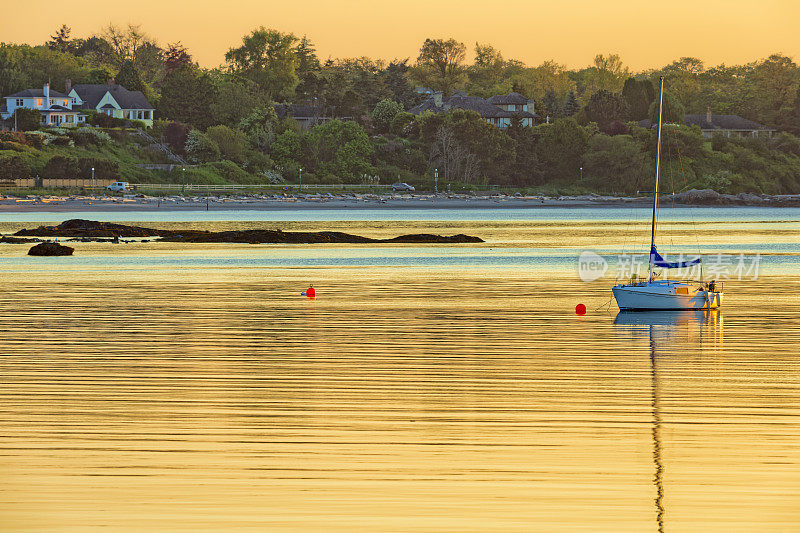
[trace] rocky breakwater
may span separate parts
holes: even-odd
[[[299,244],[338,243],[351,244],[374,243],[427,243],[440,244],[463,243],[479,243],[484,242],[481,238],[462,234],[447,236],[428,234],[409,234],[386,239],[377,239],[340,232],[325,231],[317,232],[286,232],[279,230],[249,230],[216,232],[196,230],[166,230],[78,219],[70,219],[56,226],[43,226],[33,229],[23,229],[14,234],[18,237],[49,237],[74,238],[82,240],[105,240],[113,238],[160,237],[162,241],[197,243],[238,243],[261,244]]]

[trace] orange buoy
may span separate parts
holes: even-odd
[[[587,310],[585,305],[581,303],[581,304],[576,305],[575,310],[576,314],[579,315],[585,315]]]
[[[315,289],[312,287],[314,286],[309,286],[309,287],[305,292],[306,296],[309,298],[315,298],[316,294],[315,293]]]

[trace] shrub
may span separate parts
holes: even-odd
[[[94,173],[95,179],[105,179],[117,177],[119,173],[118,162],[107,159],[88,157],[83,158],[79,158],[77,162],[78,171],[81,176],[88,179],[92,177],[92,168],[95,169]]]
[[[185,146],[185,151],[190,160],[197,163],[201,163],[215,161],[219,160],[220,156],[220,151],[219,147],[213,140],[203,133],[198,130],[191,130],[188,135]]]
[[[185,155],[185,146],[191,127],[188,125],[178,122],[171,122],[164,127],[163,140],[172,150],[181,155]]]
[[[92,125],[104,128],[125,127],[126,123],[125,120],[110,116],[103,113],[91,113],[88,118],[88,122]]]
[[[411,132],[406,131],[409,125],[413,123],[415,119],[415,115],[405,112],[400,112],[395,115],[390,124],[389,131],[394,134],[409,137]]]
[[[20,131],[10,131],[0,130],[0,141],[6,141],[13,142],[21,144],[27,144],[27,141],[25,133]]]
[[[17,108],[14,112],[9,120],[9,124],[14,124],[16,119],[16,130],[29,131],[36,130],[41,127],[41,114],[37,109]]]
[[[77,146],[102,145],[111,142],[111,138],[109,134],[101,130],[90,128],[77,128],[70,132],[69,135]]]
[[[44,131],[26,131],[26,137],[29,141],[29,145],[35,148],[40,148],[47,145],[50,145],[57,136]]]
[[[74,146],[74,141],[70,137],[62,135],[56,135],[50,140],[49,144],[56,146]]]
[[[6,179],[25,178],[30,175],[30,168],[26,161],[22,157],[15,155],[10,156],[0,156],[0,179]]]
[[[225,125],[211,126],[205,132],[206,136],[218,145],[221,156],[225,159],[239,163],[243,161],[245,153],[248,147],[248,142],[246,136],[243,132],[232,129]]]
[[[74,178],[79,174],[79,170],[76,159],[60,155],[54,155],[49,159],[44,168],[44,177],[53,178]]]
[[[250,181],[251,176],[244,170],[235,163],[225,160],[227,161],[218,161],[209,164],[216,172],[227,181],[233,183],[245,183]]]

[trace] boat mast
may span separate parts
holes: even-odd
[[[648,282],[652,282],[653,278],[654,257],[652,253],[655,243],[656,220],[658,203],[659,179],[662,129],[663,95],[664,75],[659,78],[659,99],[658,116],[657,139],[657,155],[655,168],[654,191],[654,196],[652,216],[650,257],[649,266]]]

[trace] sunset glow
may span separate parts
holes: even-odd
[[[425,37],[454,37],[472,47],[476,41],[491,43],[509,57],[534,65],[551,58],[574,69],[589,64],[596,53],[619,53],[628,67],[637,70],[659,67],[681,56],[700,57],[708,65],[745,63],[779,52],[795,57],[800,56],[800,45],[795,26],[800,17],[800,3],[790,0],[766,0],[759,2],[739,0],[697,2],[688,0],[676,0],[665,5],[631,0],[600,2],[593,0],[569,0],[562,2],[530,2],[516,0],[494,3],[473,0],[429,2],[410,0],[403,3],[344,0],[336,2],[313,0],[301,4],[269,1],[243,0],[229,6],[215,2],[181,0],[170,2],[140,0],[134,9],[95,0],[87,0],[76,10],[37,10],[34,17],[25,3],[11,3],[4,7],[4,15],[0,20],[0,42],[43,44],[59,25],[68,24],[76,37],[91,35],[108,23],[137,24],[162,43],[182,41],[204,68],[222,64],[225,51],[239,43],[242,36],[260,25],[311,37],[321,58],[365,56],[385,59],[415,57]]]

